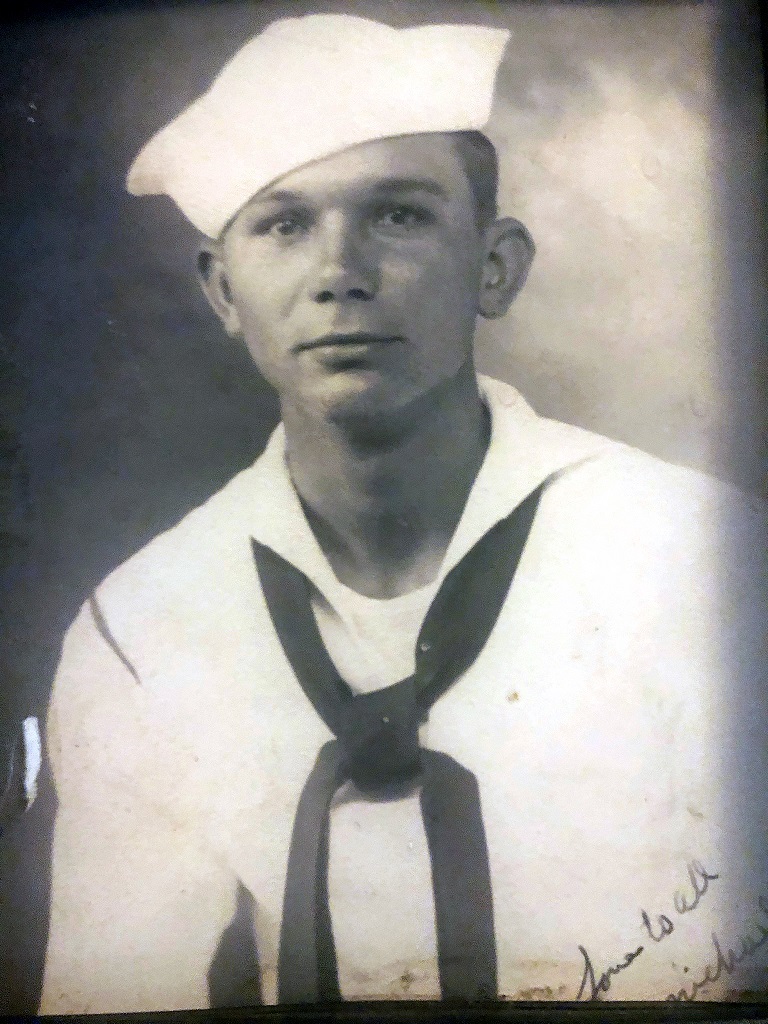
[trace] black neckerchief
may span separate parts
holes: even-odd
[[[341,1000],[328,899],[328,846],[331,802],[338,788],[350,779],[363,793],[401,795],[404,786],[420,784],[422,812],[432,867],[440,985],[443,999],[491,999],[497,996],[496,954],[489,863],[476,776],[446,754],[419,747],[418,729],[433,703],[469,668],[484,647],[504,603],[532,525],[541,492],[541,486],[481,538],[444,579],[428,611],[417,640],[414,674],[385,689],[356,695],[339,674],[323,644],[311,606],[312,585],[303,573],[268,547],[252,540],[253,552],[266,603],[286,655],[307,698],[337,739],[324,743],[299,799],[290,843],[278,960],[278,1003]]]

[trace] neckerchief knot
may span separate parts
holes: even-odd
[[[357,694],[346,704],[343,715],[344,721],[337,735],[342,757],[341,770],[361,791],[368,792],[412,780],[420,770],[420,753],[418,729],[422,715],[416,701],[414,677],[410,677],[390,687],[364,694]]]
[[[415,649],[416,672],[398,683],[370,693],[355,694],[339,674],[323,644],[311,606],[312,585],[303,573],[268,547],[253,540],[253,552],[265,600],[283,649],[307,698],[336,738],[323,744],[299,798],[289,849],[278,960],[278,1002],[336,1001],[341,998],[327,889],[330,807],[338,787],[351,780],[363,793],[374,794],[407,784],[420,785],[420,803],[432,868],[440,983],[443,999],[493,999],[497,994],[496,952],[489,861],[476,776],[447,754],[420,747],[418,731],[433,703],[469,668],[486,643],[504,603],[531,528],[542,489],[538,487],[507,517],[494,525],[446,575],[426,615]]]

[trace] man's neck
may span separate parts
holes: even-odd
[[[393,598],[434,581],[488,447],[489,433],[488,415],[479,394],[474,369],[470,362],[453,379],[394,416],[339,421],[314,417],[299,409],[283,407],[290,472],[312,528],[337,577],[350,588],[372,598]]]

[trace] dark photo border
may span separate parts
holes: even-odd
[[[35,382],[28,380],[7,341],[0,321],[0,477],[7,500],[0,507],[0,600],[8,625],[0,649],[0,793],[4,784],[4,760],[13,748],[16,725],[28,714],[43,718],[60,648],[48,638],[61,636],[86,593],[103,576],[103,565],[89,564],[78,575],[76,551],[61,564],[52,564],[38,538],[47,526],[34,519],[30,495],[34,488],[16,420]],[[82,1019],[122,1024],[257,1020],[279,1024],[294,1022],[450,1022],[511,1021],[520,1024],[536,1024],[540,1021],[571,1024],[583,1021],[635,1022],[768,1020],[768,975],[765,991],[739,1002],[666,1003],[662,1002],[573,1003],[504,1001],[491,1004],[454,1005],[445,1002],[405,1001],[350,1002],[325,1006],[268,1007],[90,1015]],[[44,768],[35,809],[0,835],[0,1015],[9,1020],[34,1019],[36,986],[40,983],[46,924],[42,910],[49,898],[49,879],[39,866],[47,861],[55,807],[52,783]],[[21,46],[17,29],[43,23],[75,24],[76,19],[118,11],[125,13],[159,7],[180,8],[196,0],[69,0],[32,0],[18,9],[0,12],[0,61],[26,61],[29,78],[36,74],[29,33]],[[218,452],[205,453],[197,463],[208,470],[204,487],[197,478],[179,481],[179,500],[191,507],[253,458],[253,437],[235,437],[229,464],[217,469]],[[114,564],[166,526],[158,509],[151,509],[143,532],[123,509],[132,534],[114,538],[114,550],[104,554],[104,564]],[[243,408],[258,399],[261,418],[256,434],[264,434],[277,419],[277,409],[248,371],[243,373],[244,384],[228,397]],[[763,76],[768,94],[768,0],[753,0],[761,18]],[[16,310],[35,283],[12,274],[14,293],[5,299]],[[46,640],[40,644],[40,615],[29,610],[47,602],[56,609],[57,620],[47,625]],[[232,347],[224,350],[229,380],[245,369],[244,357]],[[72,598],[49,601],[59,579],[77,579]],[[768,407],[768,359],[762,358],[759,381]],[[656,0],[603,0],[608,5],[654,6]],[[718,87],[727,90],[729,69],[726,62],[717,69]],[[533,4],[547,0],[487,0],[487,4]],[[80,1017],[47,1016],[46,1021],[72,1021]],[[160,476],[167,468],[159,461],[154,471]],[[12,106],[17,100],[9,95],[3,102]],[[668,6],[676,6],[676,0],[658,0]],[[3,916],[12,924],[3,929]]]

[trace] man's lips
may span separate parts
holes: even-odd
[[[318,349],[333,349],[340,350],[395,343],[404,340],[399,336],[382,335],[365,332],[354,332],[352,333],[331,333],[309,341],[300,343],[295,347],[295,351],[300,352]]]

